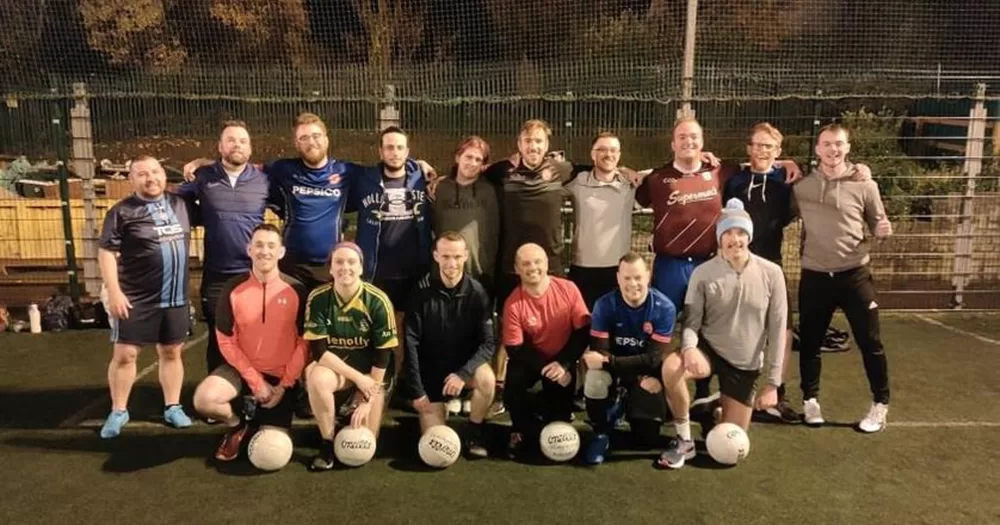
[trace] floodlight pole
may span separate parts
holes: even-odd
[[[693,95],[694,67],[695,53],[695,45],[697,25],[697,20],[698,0],[688,0],[687,2],[685,39],[682,78],[681,83],[681,96],[682,104],[677,113],[677,118],[688,117],[693,117],[695,113],[691,106],[691,102]]]

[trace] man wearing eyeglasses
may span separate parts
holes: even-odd
[[[636,188],[618,166],[621,153],[621,144],[619,138],[611,132],[602,132],[593,140],[591,154],[594,165],[591,170],[581,172],[564,187],[573,204],[574,228],[572,243],[572,256],[569,277],[580,290],[588,309],[592,309],[596,300],[617,287],[618,260],[631,248],[632,226],[631,216],[635,203]]]
[[[748,248],[752,253],[781,266],[784,230],[798,214],[791,185],[786,182],[787,176],[786,167],[776,161],[782,151],[781,147],[783,136],[780,131],[765,121],[751,128],[746,149],[750,161],[742,165],[740,171],[726,181],[722,201],[727,202],[733,198],[739,199],[752,220],[754,234]],[[785,399],[785,387],[783,383],[777,388],[778,400],[777,406],[766,409],[766,414],[782,422],[797,423],[800,417]],[[783,362],[788,363],[792,343],[791,316],[787,315],[788,322]],[[784,367],[781,372],[783,381]]]

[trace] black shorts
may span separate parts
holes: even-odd
[[[622,393],[621,401],[625,404],[624,413],[628,421],[643,420],[664,421],[670,411],[663,391],[655,394],[648,392],[640,386],[639,377],[643,375],[655,378],[662,384],[661,373],[662,359],[659,360],[647,370],[635,374],[615,377],[615,384],[621,387]]]
[[[507,299],[516,289],[520,284],[520,278],[516,274],[504,273],[499,273],[495,279],[495,284],[494,289],[496,294],[495,299],[496,312],[502,317],[504,305]]]
[[[447,396],[442,393],[445,380],[451,372],[442,374],[436,371],[426,371],[421,368],[421,381],[425,394],[431,403],[441,403],[451,400],[453,396]],[[464,386],[462,391],[458,396],[454,396],[460,398],[472,390]],[[416,398],[411,385],[408,389],[408,397]],[[457,371],[461,365],[452,368]]]
[[[183,342],[187,337],[190,326],[189,306],[184,306],[165,308],[141,305],[129,310],[129,318],[120,320],[115,318],[110,320],[112,343],[130,344],[139,346],[156,344],[171,345]]]
[[[410,297],[421,277],[395,278],[382,278],[376,275],[372,280],[372,284],[381,290],[387,295],[396,313],[400,313],[404,312],[409,302]]]
[[[593,311],[593,306],[600,297],[617,288],[617,266],[611,267],[583,267],[572,265],[569,271],[569,278],[578,288],[589,310]]]
[[[698,347],[708,359],[711,367],[711,375],[717,375],[719,382],[720,393],[747,406],[752,406],[756,391],[755,384],[760,374],[759,371],[744,370],[735,367],[712,349],[710,345],[703,339],[699,341]]]
[[[363,374],[369,374],[374,364],[376,350],[370,349],[340,353],[327,349],[320,353],[312,352],[311,358],[313,362],[318,362],[324,353],[328,352],[338,357],[351,367]],[[394,357],[390,352],[389,361],[386,369],[385,376],[387,381],[395,375],[394,370],[397,365]]]
[[[331,281],[330,271],[328,263],[324,264],[300,262],[297,262],[287,256],[279,260],[279,267],[280,271],[302,283],[310,292],[316,288]]]
[[[265,408],[254,403],[251,413],[246,414],[251,421],[257,425],[278,427],[287,429],[291,429],[296,404],[300,396],[300,386],[298,382],[293,387],[286,390],[282,398],[277,405],[271,408]],[[237,391],[239,397],[252,395],[249,386],[235,368],[228,364],[222,364],[210,374],[219,377],[230,383]],[[280,384],[280,378],[267,375],[262,375],[269,385],[274,386]],[[251,412],[251,409],[244,408],[246,412]]]

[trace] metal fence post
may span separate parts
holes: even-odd
[[[970,120],[967,130],[964,171],[966,175],[966,187],[962,198],[961,215],[957,228],[956,236],[952,283],[954,289],[953,304],[954,309],[963,309],[963,295],[972,273],[971,259],[973,250],[973,235],[974,227],[973,220],[976,179],[982,168],[987,111],[985,107],[986,84],[976,84],[975,103],[970,113]]]
[[[54,98],[52,104],[52,115],[51,119],[53,139],[53,144],[56,150],[59,181],[59,189],[65,244],[69,293],[74,303],[78,303],[80,296],[78,281],[78,269],[75,254],[75,244],[72,224],[70,191],[69,187],[68,154],[68,147],[66,143],[66,131],[63,111],[61,106],[62,98]],[[53,87],[50,92],[57,95],[58,89]]]
[[[378,131],[381,131],[388,127],[400,125],[400,113],[396,106],[395,85],[386,83],[382,100],[382,106],[379,110],[378,117]]]
[[[697,23],[698,0],[687,0],[685,36],[682,77],[681,82],[681,95],[682,105],[677,114],[677,118],[694,117],[696,113],[692,110],[691,103],[693,93],[695,50]]]
[[[84,213],[84,221],[82,234],[83,250],[83,270],[84,290],[90,297],[97,297],[100,291],[101,279],[97,261],[97,253],[98,231],[96,205],[96,195],[94,183],[95,171],[95,162],[93,150],[93,128],[86,83],[73,83],[74,104],[70,112],[71,160],[73,170],[82,180],[82,193]]]

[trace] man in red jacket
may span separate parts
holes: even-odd
[[[248,251],[252,261],[251,271],[233,278],[227,282],[220,296],[216,311],[216,334],[225,363],[216,368],[197,388],[194,398],[195,409],[202,415],[222,422],[230,429],[223,438],[215,454],[216,460],[225,461],[235,460],[248,430],[248,422],[233,412],[229,402],[244,393],[252,394],[255,408],[250,416],[255,424],[290,429],[299,387],[298,382],[306,362],[307,346],[302,336],[303,316],[307,291],[302,284],[279,271],[277,262],[286,254],[280,232],[274,225],[260,224],[253,231]]]

